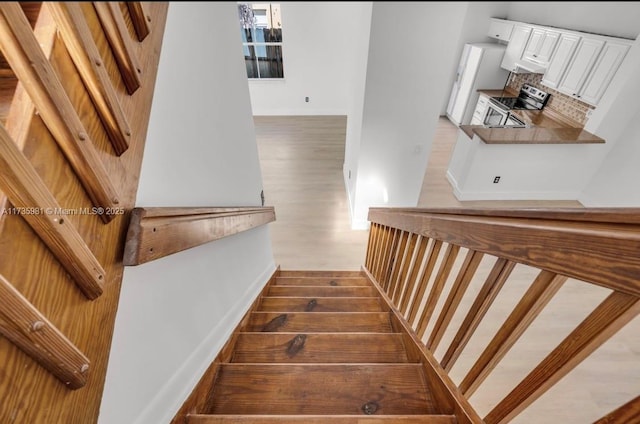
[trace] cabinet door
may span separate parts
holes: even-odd
[[[489,37],[505,41],[509,41],[510,39],[514,24],[510,22],[504,20],[498,19],[491,19],[489,30],[487,34]]]
[[[580,99],[593,105],[596,105],[604,93],[623,60],[626,54],[629,49],[629,45],[612,42],[607,42],[603,48],[601,53],[595,65],[579,95]]]
[[[511,71],[516,71],[516,61],[520,59],[526,46],[532,31],[532,27],[529,26],[515,25],[508,45],[505,52],[501,66],[504,69]]]
[[[571,60],[567,70],[558,87],[558,91],[578,98],[580,91],[600,52],[604,44],[603,40],[588,38],[582,38],[579,43],[575,53]]]
[[[577,47],[580,37],[572,34],[562,34],[559,39],[557,48],[552,56],[548,67],[544,74],[541,83],[546,86],[552,88],[556,88],[558,85],[568,65],[571,58]]]
[[[536,28],[532,30],[531,35],[522,56],[523,59],[531,60],[536,58],[539,51],[541,47],[545,33],[545,30]]]
[[[540,44],[540,48],[537,53],[537,56],[533,57],[539,61],[546,64],[549,62],[558,42],[561,33],[554,31],[545,31],[545,33],[542,41]]]

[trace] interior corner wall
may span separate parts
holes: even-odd
[[[169,423],[275,269],[268,227],[263,226],[141,265],[125,268],[99,419],[100,424],[133,423]],[[172,2],[169,8],[136,202],[136,206],[259,206],[262,181],[238,25],[236,4],[232,2]]]
[[[253,115],[347,115],[349,103],[351,77],[357,56],[357,41],[362,34],[361,19],[370,7],[369,2],[283,2],[281,6],[282,24],[284,80],[249,80]],[[305,97],[309,97],[309,102],[305,102]]]
[[[361,139],[358,155],[358,167],[352,223],[353,228],[366,228],[368,208],[372,206],[416,206],[418,201],[428,158],[443,102],[450,89],[444,82],[448,81],[458,59],[455,54],[458,45],[468,3],[446,2],[373,2],[365,89]]]

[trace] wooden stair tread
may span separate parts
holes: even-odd
[[[348,297],[276,297],[268,296],[263,298],[258,309],[259,311],[278,312],[382,312],[383,308],[378,298],[374,297]]]
[[[392,332],[389,312],[325,312],[321,313],[309,312],[279,313],[269,312],[251,312],[249,321],[244,329],[245,332]]]
[[[334,287],[330,286],[281,286],[275,285],[268,288],[267,296],[312,297],[376,297],[378,294],[374,287],[358,286],[338,286]]]
[[[234,349],[234,354],[231,362],[238,363],[395,363],[408,362],[401,333],[309,333],[305,334],[259,333],[240,333]]]
[[[289,415],[328,414],[363,415],[365,408],[377,414],[393,415],[432,414],[437,413],[420,364],[362,364],[358,365],[308,364],[221,364],[207,413],[214,414],[255,414],[266,415],[285,414]]]
[[[248,423],[261,424],[270,424],[274,423],[291,424],[322,424],[326,423],[339,424],[369,424],[386,423],[409,424],[455,424],[457,421],[454,415],[373,415],[369,416],[329,415],[320,415],[289,416],[281,415],[276,416],[254,415],[199,415],[187,415],[187,424],[244,424]]]
[[[341,271],[319,270],[280,270],[278,276],[279,277],[346,277],[366,277],[362,271]]]
[[[301,286],[365,286],[369,287],[372,285],[363,277],[277,277],[275,281],[275,285],[286,286],[286,285]]]

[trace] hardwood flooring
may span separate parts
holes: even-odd
[[[254,117],[262,171],[266,204],[276,206],[276,222],[270,224],[275,261],[282,269],[359,270],[364,263],[368,231],[350,230],[348,203],[342,173],[346,121],[344,117],[281,116],[277,117]],[[591,422],[640,394],[640,318],[636,318],[512,422],[531,424]],[[608,294],[606,290],[570,279],[483,386],[469,399],[482,417],[540,360]],[[458,130],[445,118],[441,118],[432,147],[418,206],[425,207],[490,206],[494,207],[539,206],[582,207],[577,201],[516,201],[460,202],[455,197],[445,175]],[[480,352],[478,346],[488,342],[535,276],[536,270],[519,264],[512,276],[469,345],[450,373],[455,382],[459,382]],[[466,311],[496,258],[485,257],[459,309]],[[450,328],[456,329],[463,317],[457,314]],[[445,346],[454,333],[448,332],[440,345]],[[444,353],[442,349],[435,351],[439,360]]]

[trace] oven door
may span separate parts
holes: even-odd
[[[490,102],[489,102],[483,123],[486,126],[494,126],[505,125],[507,119],[509,114],[508,111],[504,111]]]

